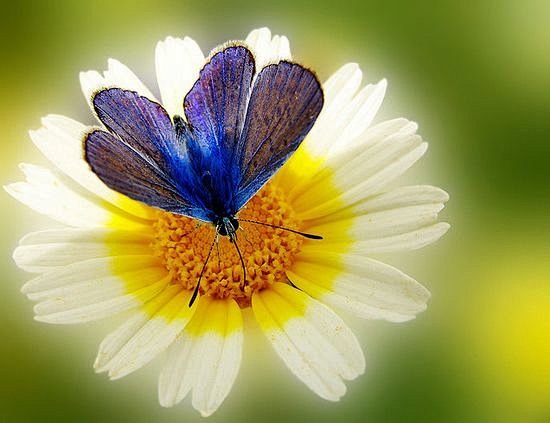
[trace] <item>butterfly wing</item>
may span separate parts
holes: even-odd
[[[185,98],[184,108],[189,128],[187,147],[191,164],[198,175],[205,175],[202,182],[210,196],[206,203],[220,216],[234,215],[275,173],[298,147],[312,126],[322,107],[323,97],[320,85],[314,74],[300,65],[284,61],[268,66],[261,70],[253,82],[255,67],[252,53],[244,46],[235,45],[228,47],[212,56],[201,72],[198,80]]]
[[[268,65],[260,71],[254,83],[248,104],[245,121],[237,150],[239,157],[240,178],[236,196],[236,204],[239,209],[268,181],[298,147],[313,125],[323,106],[323,96],[320,84],[312,72],[298,64],[282,61],[277,64]]]
[[[236,45],[228,47],[214,55],[201,71],[198,79],[184,100],[184,109],[187,120],[193,131],[194,138],[202,147],[230,157],[238,141],[245,120],[246,106],[251,90],[252,81],[255,71],[254,59],[251,52],[243,46]]]
[[[114,88],[101,91],[95,95],[93,102],[97,115],[109,131],[95,130],[86,136],[84,142],[85,158],[91,168],[107,186],[131,198],[154,207],[204,220],[209,220],[208,212],[196,194],[196,178],[189,166],[185,145],[178,140],[171,120],[162,106],[132,91]]]
[[[214,55],[201,71],[199,78],[184,100],[185,121],[175,116],[176,128],[162,106],[134,92],[115,88],[99,92],[94,98],[94,108],[109,132],[98,130],[91,133],[85,138],[85,156],[93,171],[110,187],[132,198],[158,208],[212,222],[223,216],[232,216],[264,185],[298,147],[318,116],[323,104],[323,97],[320,85],[313,73],[299,65],[283,61],[266,67],[259,73],[253,83],[255,68],[253,56],[245,47],[236,45],[227,47]]]
[[[254,59],[252,53],[241,45],[232,45],[214,54],[201,71],[198,79],[184,100],[184,109],[187,121],[186,136],[186,143],[191,165],[196,173],[201,179],[205,204],[219,216],[227,216],[236,213],[234,198],[240,177],[240,169],[235,159],[235,154],[245,120],[246,108],[250,95],[252,82],[255,71]]]

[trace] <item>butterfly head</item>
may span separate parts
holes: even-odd
[[[223,236],[228,236],[231,240],[235,240],[235,234],[239,227],[239,223],[237,219],[232,216],[227,217],[221,217],[216,220],[215,225],[217,233]]]

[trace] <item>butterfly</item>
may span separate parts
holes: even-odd
[[[216,235],[227,236],[236,247],[245,273],[246,269],[236,241],[236,232],[239,227],[238,213],[246,204],[272,177],[296,150],[312,127],[322,108],[324,99],[320,83],[312,72],[299,64],[284,60],[265,66],[257,72],[253,54],[244,45],[232,44],[214,54],[201,70],[198,79],[185,97],[183,103],[184,117],[176,115],[171,117],[161,105],[133,91],[116,88],[102,89],[93,96],[93,106],[97,116],[107,130],[98,129],[86,134],[84,141],[84,155],[93,172],[111,189],[150,206],[210,223],[216,228]],[[321,237],[282,228],[317,240]],[[197,295],[200,276],[191,303]]]

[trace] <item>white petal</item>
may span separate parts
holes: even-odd
[[[202,342],[202,357],[212,363],[217,359],[217,364],[208,366],[203,365],[199,383],[193,388],[192,406],[200,412],[203,417],[209,416],[218,409],[229,393],[233,385],[239,370],[241,361],[243,340],[242,331],[225,337],[214,334],[204,335]]]
[[[93,97],[95,93],[103,88],[107,88],[109,84],[99,72],[92,70],[84,72],[80,72],[79,77],[80,81],[81,89],[88,104],[90,108],[94,111],[93,101]]]
[[[321,178],[316,178],[310,182],[309,191],[307,187],[299,194],[293,192],[294,204],[303,220],[318,218],[342,209],[342,203],[347,206],[353,205],[369,197],[378,193],[386,186],[411,167],[427,150],[427,143],[422,142],[419,136],[400,132],[372,145],[353,157],[349,157]],[[311,188],[328,184],[333,184],[342,194],[337,198],[327,198],[324,202],[310,197],[319,191]],[[310,204],[316,204],[313,208]]]
[[[390,210],[410,206],[426,204],[443,204],[447,202],[449,198],[448,194],[439,188],[427,185],[419,185],[415,186],[408,186],[396,188],[390,191],[369,198],[357,204],[353,209],[354,213],[361,214],[371,213],[386,210]]]
[[[410,232],[432,224],[437,221],[438,214],[444,206],[441,202],[434,204],[424,204],[379,211],[342,219],[333,218],[339,223],[337,225],[331,218],[329,222],[312,225],[308,230],[313,233],[322,235],[324,240],[331,242],[343,241],[351,239],[358,240],[378,239]],[[349,227],[346,231],[342,230],[342,223],[345,227]]]
[[[53,300],[41,303],[35,307],[35,320],[47,323],[58,324],[77,324],[102,319],[114,315],[123,311],[138,307],[143,304],[143,300],[152,297],[160,292],[166,286],[167,280],[159,280],[149,286],[142,288],[134,293],[123,295],[113,296],[94,303],[67,309],[67,305],[61,308],[55,309],[55,305]],[[137,299],[136,296],[140,296],[141,300]]]
[[[160,376],[159,383],[159,402],[166,407],[173,406],[179,402],[192,390],[192,404],[204,416],[210,415],[219,407],[230,391],[238,372],[241,360],[243,339],[241,310],[233,300],[213,300],[203,297],[193,319],[176,343],[172,346],[167,363]]]
[[[346,389],[342,379],[350,380],[363,373],[365,368],[364,357],[356,338],[342,320],[327,307],[309,297],[303,292],[284,284],[274,284],[271,288],[254,293],[252,306],[257,320],[277,352],[293,373],[312,390],[324,399],[335,401],[344,395]]]
[[[30,132],[30,136],[33,142],[48,159],[60,170],[86,189],[118,207],[124,206],[132,201],[110,189],[91,171],[89,165],[83,158],[82,145],[84,135],[91,129],[78,122],[63,116],[49,115],[42,119],[43,128]],[[136,202],[132,202],[133,207],[124,207],[125,211],[136,214],[141,217],[148,218],[147,209]]]
[[[81,261],[96,258],[120,255],[146,255],[150,253],[150,237],[138,231],[113,231],[102,229],[83,230],[79,229],[59,229],[30,233],[20,240],[20,245],[15,249],[13,257],[18,267],[26,271],[40,273]]]
[[[282,170],[290,173],[293,180],[288,195],[291,200],[305,198],[311,193],[311,187],[317,184],[327,184],[322,178],[332,177],[334,170],[344,166],[369,150],[376,152],[375,145],[385,143],[396,138],[409,138],[415,134],[417,129],[417,124],[402,118],[397,119],[389,120],[368,128],[364,133],[356,139],[349,149],[329,150],[333,143],[334,139],[337,139],[342,130],[339,126],[333,135],[328,135],[323,152],[313,152],[319,145],[317,138],[313,142],[312,146],[306,148],[307,155],[313,155],[316,164],[313,168],[305,166],[298,155],[292,157]],[[329,124],[320,134],[326,135],[336,127]],[[315,155],[323,155],[318,157]]]
[[[188,307],[191,294],[188,290],[181,290],[177,285],[170,285],[154,302],[146,306],[146,311],[138,312],[150,317],[146,319],[135,317],[130,324],[124,325],[108,337],[100,347],[95,367],[98,372],[108,371],[110,379],[118,379],[138,369],[150,361],[171,344],[189,321],[196,307]],[[136,329],[134,333],[130,335],[130,329]],[[138,327],[138,322],[146,322]]]
[[[152,318],[128,341],[106,369],[111,380],[115,380],[123,377],[137,370],[149,362],[168,347],[176,338],[184,326],[179,320],[179,324],[168,324],[164,319]],[[181,308],[185,308],[186,304],[181,300]]]
[[[300,261],[294,265],[292,271],[287,272],[290,279],[298,287],[314,297],[330,305],[345,309],[362,318],[373,319],[383,319],[391,321],[400,322],[412,319],[418,313],[425,310],[430,294],[423,286],[396,268],[366,257],[350,255],[343,256],[326,252],[308,253],[306,249],[300,255]]]
[[[268,51],[271,41],[271,32],[268,28],[265,27],[253,30],[248,34],[245,40],[246,43],[254,54],[256,58],[256,61],[260,60],[262,56],[267,56],[264,52]],[[257,65],[258,69],[260,67]]]
[[[406,119],[400,118],[386,121],[369,128],[344,148],[330,150],[326,159],[326,165],[332,168],[339,168],[340,166],[348,164],[351,159],[357,159],[358,156],[365,154],[368,156],[375,155],[387,154],[386,150],[392,151],[405,145],[413,140],[417,140],[421,138],[415,134],[419,128],[417,124]]]
[[[451,226],[447,223],[439,223],[410,232],[389,237],[362,241],[357,242],[353,248],[353,251],[359,254],[369,254],[386,253],[413,250],[421,248],[434,242],[444,235]]]
[[[161,372],[159,380],[159,402],[162,407],[171,407],[177,404],[180,400],[180,391],[184,397],[191,390],[193,382],[197,380],[198,367],[201,361],[199,356],[196,352],[197,344],[188,339],[184,339],[180,336],[169,349],[166,363]],[[184,385],[186,387],[181,389]]]
[[[127,244],[142,243],[149,243],[151,240],[151,234],[137,231],[114,230],[103,228],[84,229],[72,228],[64,228],[58,229],[46,230],[29,233],[19,240],[20,245],[29,245],[53,243],[84,242],[106,242],[113,241]]]
[[[277,63],[281,60],[291,60],[291,54],[288,40],[286,37],[276,35],[272,38],[270,30],[267,28],[262,28],[251,31],[245,41],[255,56],[256,68],[257,73],[266,65],[272,63]]]
[[[104,257],[109,255],[109,250],[103,243],[58,243],[55,244],[20,245],[14,251],[13,258],[18,267],[28,272],[43,273],[58,267],[62,267],[70,264],[89,259]],[[147,253],[144,248],[142,253]]]
[[[324,100],[323,108],[314,125],[304,141],[302,147],[315,157],[325,157],[329,149],[342,130],[345,121],[349,118],[341,114],[342,110],[351,102],[362,80],[362,72],[356,63],[349,63],[342,67],[323,84]]]
[[[362,142],[355,145],[356,151],[360,151],[364,148],[382,141],[389,137],[397,134],[406,135],[412,135],[416,133],[418,129],[417,123],[404,118],[397,118],[384,121],[370,127],[357,139]]]
[[[201,67],[205,64],[205,58],[200,48],[196,42],[188,37],[183,39],[168,37],[165,40],[158,43],[156,49],[156,67],[157,79],[163,104],[165,108],[170,116],[177,115],[184,117],[183,104],[184,97],[198,78]]]
[[[152,256],[120,256],[118,257],[97,258],[80,262],[47,272],[26,283],[22,288],[22,292],[35,300],[50,297],[54,298],[64,291],[69,292],[72,285],[85,282],[92,290],[102,284],[119,288],[123,288],[125,281],[116,275],[128,272],[141,271],[145,269],[154,269],[159,277],[164,277],[166,272],[159,265],[159,260]]]
[[[372,224],[376,220],[397,213],[396,218],[401,219],[401,218],[410,219],[415,215],[421,217],[423,211],[437,214],[443,207],[449,198],[448,194],[439,188],[426,185],[419,185],[417,186],[408,186],[396,188],[383,193],[368,197],[351,206],[311,221],[309,225],[316,226],[326,224],[327,222],[344,221],[348,219],[368,219],[362,223]],[[383,214],[388,211],[391,214]],[[372,216],[372,221],[368,218]],[[401,224],[401,221],[395,224]]]
[[[355,99],[345,98],[336,110],[330,111],[330,116],[317,122],[300,149],[311,163],[305,166],[301,154],[294,155],[283,169],[283,174],[287,174],[291,179],[291,188],[288,194],[290,200],[297,200],[296,208],[300,213],[304,208],[299,204],[319,204],[318,199],[311,203],[315,186],[324,186],[328,183],[333,184],[332,178],[336,172],[344,173],[344,169],[351,167],[355,174],[364,170],[370,170],[398,148],[402,149],[411,144],[411,140],[420,140],[415,134],[418,128],[417,124],[402,118],[390,120],[367,128],[360,113],[356,120],[352,112],[360,105],[364,103],[365,114],[381,101],[385,86],[383,82],[375,86],[367,86]],[[344,191],[348,190],[351,184],[344,178],[340,181],[336,181],[336,187]],[[320,117],[330,110],[324,107]],[[359,101],[362,96],[366,96],[366,100]],[[360,72],[357,68],[358,77],[360,81]],[[349,73],[354,67],[349,65]],[[361,134],[350,138],[351,134],[357,134]],[[352,132],[347,131],[348,126]]]
[[[52,323],[71,324],[100,319],[130,308],[140,306],[160,292],[166,285],[168,281],[165,270],[157,265],[156,260],[149,256],[125,256],[107,259],[93,259],[63,267],[43,274],[25,284],[22,290],[31,300],[40,301],[34,308],[36,320]]]
[[[156,101],[154,96],[149,90],[130,69],[115,59],[108,59],[108,69],[104,71],[103,76],[96,71],[80,72],[80,79],[82,91],[93,112],[94,110],[92,101],[95,93],[103,89],[111,87],[116,87],[137,92],[141,95],[150,99]]]
[[[4,187],[7,192],[15,198],[32,209],[62,223],[72,226],[81,227],[92,227],[103,226],[111,217],[111,213],[88,199],[75,193],[66,186],[48,169],[32,165],[22,164],[21,168],[27,177],[27,182],[17,182]]]
[[[341,113],[344,116],[348,115],[345,124],[337,139],[334,140],[328,153],[329,155],[338,154],[339,152],[348,150],[354,147],[357,143],[359,138],[371,124],[383,101],[387,85],[386,79],[375,85],[368,85],[362,89]]]
[[[112,359],[131,338],[144,326],[151,316],[143,311],[140,311],[135,313],[126,321],[113,332],[108,335],[101,343],[94,365],[95,372],[101,372]],[[161,293],[158,297],[162,297]]]
[[[282,60],[291,60],[291,54],[289,42],[286,36],[275,35],[271,42],[271,49],[272,53],[270,59],[271,62],[276,63]]]

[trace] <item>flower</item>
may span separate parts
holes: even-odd
[[[416,249],[435,241],[445,233],[449,226],[436,220],[448,197],[444,191],[431,186],[410,186],[388,189],[388,185],[424,155],[428,145],[416,134],[417,124],[401,118],[371,125],[385,94],[386,80],[360,88],[362,75],[356,63],[343,66],[323,84],[325,103],[316,123],[294,155],[261,191],[240,211],[242,234],[240,245],[246,269],[246,285],[240,258],[224,236],[205,267],[198,300],[189,306],[192,293],[208,255],[215,228],[192,219],[153,208],[130,199],[104,186],[83,158],[82,141],[91,128],[64,116],[50,115],[43,119],[41,128],[29,133],[34,143],[62,174],[29,163],[20,165],[27,179],[4,187],[17,200],[65,225],[61,228],[30,233],[22,239],[13,256],[19,268],[39,274],[21,289],[34,302],[37,320],[50,323],[73,324],[104,318],[125,310],[133,310],[131,317],[102,341],[94,367],[116,380],[138,369],[170,347],[159,381],[159,399],[162,406],[173,406],[192,392],[192,404],[204,417],[213,413],[228,395],[241,365],[243,337],[242,309],[249,307],[270,343],[289,369],[317,395],[335,402],[347,391],[344,381],[354,379],[365,371],[364,355],[355,336],[333,309],[343,309],[363,318],[403,322],[424,310],[430,293],[415,280],[391,266],[368,257],[373,254]],[[170,116],[183,115],[183,98],[192,86],[206,60],[195,40],[167,38],[156,46],[156,67],[161,103]],[[112,58],[103,74],[93,71],[81,73],[81,87],[90,104],[94,93],[113,86],[135,91],[154,101],[159,101],[127,67]],[[244,42],[255,55],[256,69],[291,57],[287,38],[262,29],[252,31]],[[253,220],[322,235],[323,240],[308,239],[292,232],[244,221]]]

